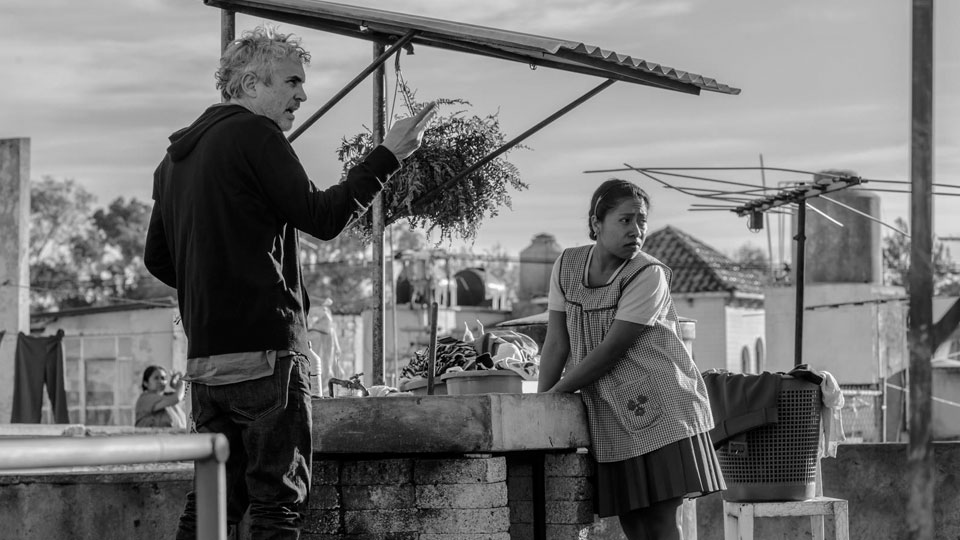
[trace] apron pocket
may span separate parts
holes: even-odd
[[[617,420],[626,431],[640,431],[651,427],[660,417],[662,413],[659,397],[649,375],[643,375],[640,379],[624,383],[614,387],[609,403],[615,414]]]

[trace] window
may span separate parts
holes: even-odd
[[[765,370],[765,364],[764,343],[762,338],[758,338],[755,343],[755,348],[756,368],[758,373]]]
[[[742,373],[755,373],[755,368],[752,363],[750,348],[748,346],[744,346],[741,351],[741,369]]]
[[[133,360],[133,339],[127,336],[64,337],[64,381],[70,422],[91,425],[123,425],[132,426],[134,422],[134,407],[141,390],[140,385],[143,367]],[[50,406],[44,405],[44,422],[51,422]]]

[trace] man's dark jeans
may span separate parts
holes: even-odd
[[[297,539],[306,510],[309,492],[312,449],[309,377],[309,360],[301,354],[277,359],[273,375],[255,380],[219,386],[191,384],[192,413],[198,433],[223,433],[230,443],[230,455],[226,465],[227,519],[231,525],[238,523],[249,508],[252,539],[256,540],[277,539]],[[193,490],[187,497],[187,503],[179,524],[176,540],[194,540],[196,536],[196,502]]]

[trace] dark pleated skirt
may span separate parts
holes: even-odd
[[[645,455],[617,462],[597,463],[597,473],[595,505],[597,514],[601,517],[613,516],[648,507],[658,502],[680,497],[693,498],[726,489],[719,463],[708,433],[703,433],[668,445]]]

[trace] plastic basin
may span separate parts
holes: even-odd
[[[448,395],[489,394],[498,393],[522,393],[523,378],[518,374],[509,370],[478,370],[474,371],[461,371],[446,373],[439,378],[446,383]]]

